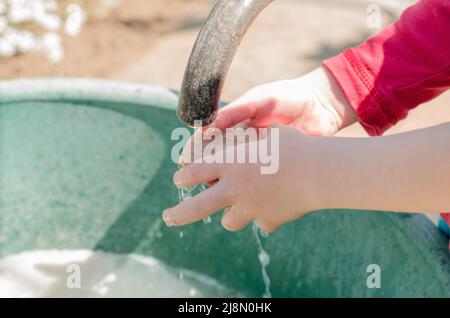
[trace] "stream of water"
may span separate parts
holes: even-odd
[[[270,262],[270,256],[267,252],[263,247],[262,240],[263,238],[267,238],[269,234],[261,230],[256,221],[254,221],[252,225],[252,229],[254,236],[256,240],[258,256],[258,260],[260,264],[261,268],[261,274],[265,289],[262,297],[267,298],[271,298],[270,285],[270,278],[267,272],[267,267]],[[202,184],[203,185],[195,186],[190,188],[178,189],[179,193],[179,198],[180,202],[187,199],[192,197],[197,193],[206,189],[208,185]],[[202,221],[206,224],[210,224],[212,221],[211,217],[207,217]],[[182,239],[184,235],[182,231],[179,233],[179,237]]]
[[[270,257],[266,250],[263,247],[262,242],[262,238],[267,238],[269,234],[261,230],[256,221],[254,221],[252,225],[252,229],[257,242],[258,250],[258,259],[261,266],[261,270],[263,281],[265,288],[264,294],[262,296],[265,298],[271,298],[270,286],[271,282],[270,283],[270,278],[267,272],[267,267],[270,262]]]

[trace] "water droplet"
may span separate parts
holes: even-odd
[[[212,218],[209,216],[203,219],[204,224],[211,224],[212,222]]]
[[[260,262],[262,266],[268,266],[270,262],[270,257],[266,251],[265,250],[261,250],[258,256],[259,262]]]

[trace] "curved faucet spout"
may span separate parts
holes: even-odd
[[[192,51],[183,79],[177,111],[177,115],[181,121],[193,127],[210,125],[215,119],[219,106],[222,87],[229,68],[240,42],[251,24],[258,15],[272,0],[219,0],[208,17],[199,34]]]

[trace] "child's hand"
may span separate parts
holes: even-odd
[[[323,68],[321,67],[297,79],[270,83],[253,88],[241,97],[220,110],[216,120],[213,125],[222,130],[236,125],[246,120],[250,126],[265,127],[273,123],[279,123],[291,126],[310,136],[331,136],[341,129],[355,122],[356,118],[354,112],[347,102],[334,78]]]
[[[280,126],[279,145],[279,171],[274,174],[261,174],[261,164],[212,163],[191,163],[187,165],[175,174],[174,181],[179,188],[190,187],[200,184],[208,183],[211,187],[194,197],[186,200],[175,207],[165,210],[162,216],[168,225],[185,225],[202,219],[226,207],[222,221],[224,228],[233,231],[240,230],[253,220],[257,220],[264,231],[271,232],[283,224],[298,218],[307,212],[323,208],[324,200],[317,197],[317,193],[323,193],[323,187],[316,184],[316,180],[322,180],[317,158],[324,155],[317,152],[311,138],[304,136],[329,136],[356,121],[356,116],[332,76],[323,67],[318,69],[298,79],[270,83],[253,89],[220,111],[213,126],[221,130],[235,126],[244,122],[247,127],[271,127],[283,124],[288,126]],[[192,158],[184,158],[182,154],[181,162],[186,163],[192,162]],[[202,130],[198,130],[196,134],[202,134]],[[224,152],[236,150],[228,148]]]
[[[271,174],[261,174],[261,163],[209,163],[190,163],[177,172],[174,176],[174,181],[177,187],[183,188],[218,180],[214,185],[192,198],[187,199],[175,207],[165,210],[162,216],[167,224],[179,226],[195,222],[204,218],[226,207],[222,222],[225,228],[232,231],[240,230],[252,221],[257,220],[263,231],[272,232],[283,224],[298,218],[307,212],[320,208],[316,200],[314,183],[317,165],[312,156],[313,138],[305,136],[295,129],[279,125],[279,157],[278,172]],[[269,129],[269,135],[264,138],[259,138],[258,143],[266,142],[265,138],[274,138]],[[224,152],[235,151],[237,146],[225,148]],[[202,162],[206,161],[204,157]]]

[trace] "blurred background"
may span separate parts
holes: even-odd
[[[77,77],[89,77],[136,82],[179,89],[190,51],[200,28],[215,2],[213,0],[0,0],[0,78],[4,80],[17,78],[58,76]],[[223,100],[230,101],[255,85],[277,80],[297,77],[318,66],[321,60],[339,53],[346,48],[356,45],[398,18],[404,9],[416,0],[275,0],[258,18],[244,39],[234,60],[224,88]],[[429,107],[421,107],[410,113],[409,120],[401,122],[387,133],[392,133],[424,127],[450,120],[450,93],[432,102]],[[373,26],[368,22],[373,12],[374,3],[380,8],[380,26]],[[366,136],[357,124],[340,133],[344,136]]]

